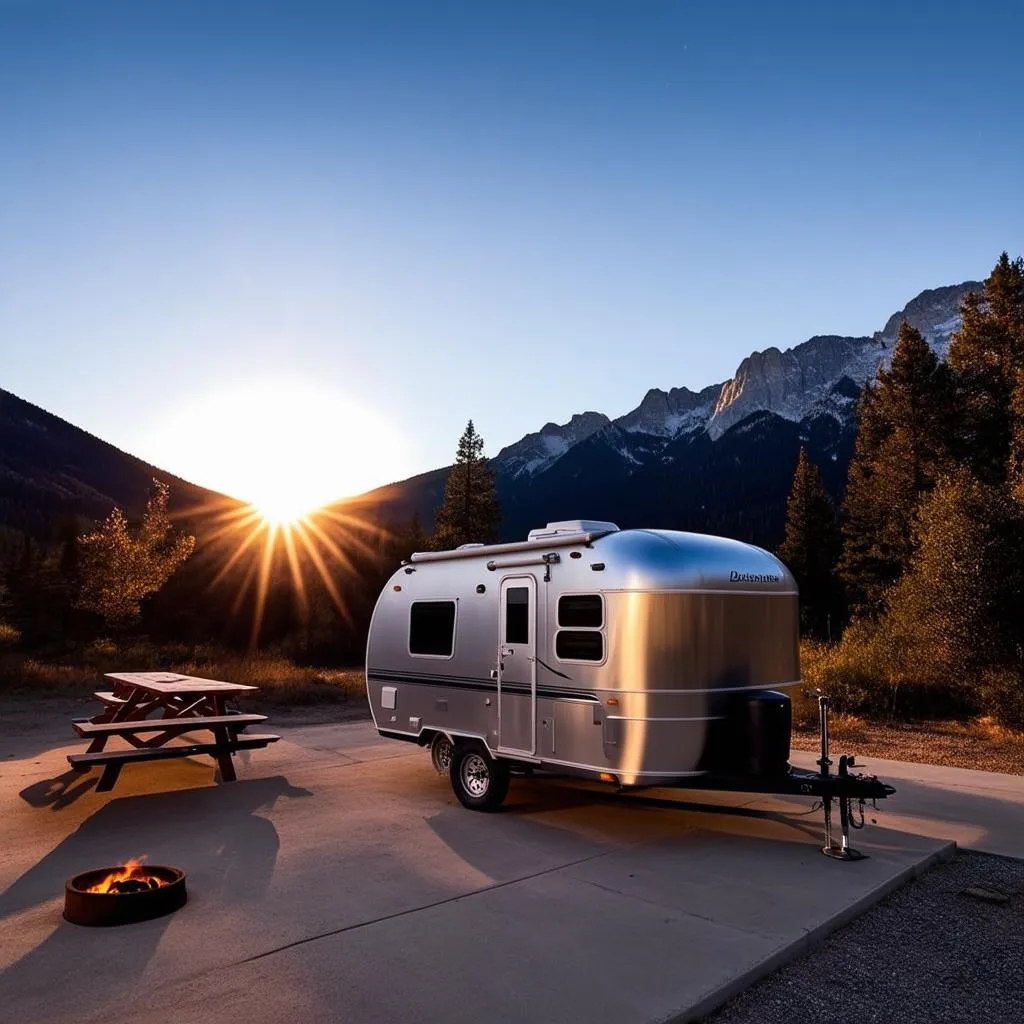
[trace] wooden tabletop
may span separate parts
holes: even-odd
[[[167,672],[130,672],[126,673],[107,673],[104,677],[150,692],[167,695],[181,694],[188,695],[241,693],[259,689],[254,686],[206,679]]]

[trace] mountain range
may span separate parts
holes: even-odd
[[[730,379],[695,391],[682,387],[649,390],[635,409],[614,419],[599,411],[580,411],[563,424],[549,423],[499,451],[492,461],[504,512],[502,538],[522,537],[530,527],[563,517],[613,520],[621,526],[653,525],[721,533],[772,546],[781,538],[786,500],[800,448],[805,446],[837,501],[843,493],[855,435],[854,411],[861,389],[889,364],[902,320],[919,329],[935,352],[943,359],[960,321],[959,308],[966,295],[983,287],[977,280],[921,292],[871,336],[818,335],[785,351],[772,347],[746,356]],[[367,494],[384,519],[400,520],[416,513],[428,524],[442,495],[446,469],[438,469]]]
[[[805,446],[837,500],[844,488],[855,435],[854,410],[860,391],[890,359],[901,321],[919,328],[938,355],[945,356],[964,296],[983,287],[977,281],[922,291],[871,337],[817,336],[784,351],[772,347],[746,356],[730,379],[695,391],[685,387],[651,388],[634,410],[614,419],[599,411],[581,411],[563,424],[549,423],[499,451],[492,461],[503,508],[502,538],[524,537],[528,529],[551,520],[581,518],[612,520],[623,526],[659,526],[720,533],[772,546],[781,538],[786,499],[800,448]],[[0,527],[45,538],[52,535],[55,518],[69,514],[92,520],[102,519],[115,504],[138,511],[154,476],[171,484],[173,506],[181,510],[220,505],[231,500],[167,474],[6,391],[0,390]],[[360,514],[400,525],[417,513],[427,527],[441,498],[448,469],[443,467],[375,490],[357,500]]]

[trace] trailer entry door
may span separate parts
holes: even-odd
[[[503,579],[501,585],[498,664],[498,704],[499,752],[534,755],[536,747],[536,584],[533,576],[516,576]]]

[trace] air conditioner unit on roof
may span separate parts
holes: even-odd
[[[564,534],[605,534],[619,531],[617,524],[603,521],[579,520],[549,522],[545,527],[531,530],[528,535],[528,541],[541,540]]]

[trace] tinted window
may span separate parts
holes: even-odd
[[[511,587],[506,590],[506,617],[505,642],[513,644],[529,644],[529,587]]]
[[[566,627],[591,627],[598,628],[603,625],[603,604],[600,595],[567,595],[559,598],[558,607],[558,625]]]
[[[409,650],[413,654],[444,656],[451,656],[453,652],[455,613],[455,601],[419,601],[411,604],[410,619]]]
[[[556,635],[556,654],[558,658],[569,660],[601,661],[603,657],[603,635],[600,631],[580,630],[560,630]]]

